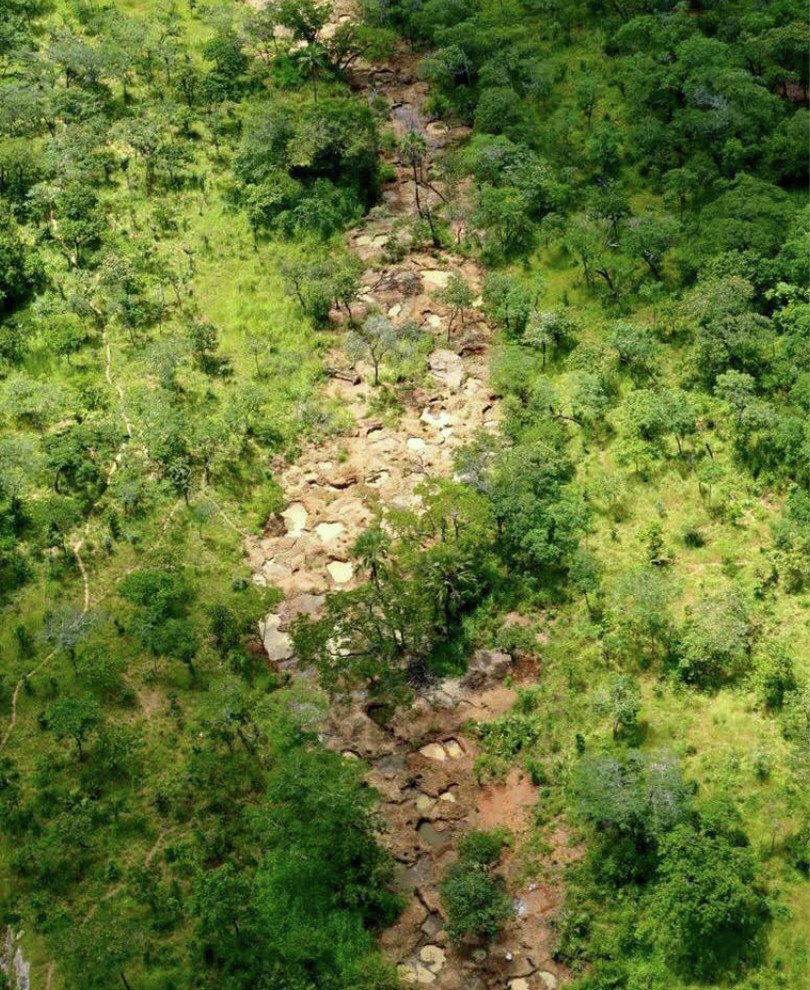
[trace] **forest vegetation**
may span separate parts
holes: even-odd
[[[460,672],[476,647],[537,660],[537,679],[498,720],[475,726],[480,780],[500,780],[516,765],[540,788],[523,869],[541,874],[545,828],[561,823],[586,852],[568,871],[555,951],[579,990],[734,986],[742,990],[791,990],[808,982],[810,650],[810,301],[808,297],[808,25],[799,2],[634,0],[368,0],[332,33],[327,0],[275,0],[258,9],[234,0],[0,0],[0,924],[21,931],[37,989],[396,990],[400,980],[375,940],[401,909],[376,801],[361,768],[318,742],[319,719],[334,697],[360,684],[387,703],[405,702],[438,678]],[[346,248],[345,234],[378,206],[392,154],[413,171],[416,202],[401,241],[478,260],[486,273],[480,300],[460,275],[442,290],[450,342],[476,306],[494,329],[490,374],[503,422],[458,452],[455,477],[425,482],[421,512],[392,512],[365,530],[353,549],[359,584],[327,595],[322,616],[297,620],[293,637],[300,664],[317,670],[319,686],[278,673],[264,659],[257,625],[281,594],[253,583],[242,545],[286,505],[277,474],[306,447],[350,430],[346,411],[322,394],[332,347],[368,364],[381,414],[396,417],[434,341],[379,314],[356,320],[364,265]],[[441,886],[450,939],[493,939],[514,909],[499,865],[509,836],[471,831]],[[442,197],[426,195],[426,136],[414,130],[396,147],[383,90],[371,102],[349,85],[358,65],[395,59],[402,44],[417,52],[431,119],[465,126],[465,138],[430,164]]]

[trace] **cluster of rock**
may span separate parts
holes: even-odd
[[[350,549],[378,508],[419,509],[418,485],[429,477],[452,476],[454,452],[481,430],[497,427],[497,407],[488,383],[488,331],[477,304],[455,336],[447,334],[448,314],[438,297],[454,270],[462,274],[475,292],[480,291],[481,274],[475,262],[458,257],[443,259],[406,245],[399,261],[388,263],[386,256],[401,227],[399,217],[413,214],[413,187],[404,164],[394,160],[395,178],[383,192],[384,203],[350,239],[352,248],[368,265],[356,316],[379,310],[396,323],[410,321],[436,337],[424,381],[395,425],[386,424],[368,413],[368,368],[334,376],[327,391],[350,412],[355,427],[349,433],[305,450],[295,465],[284,468],[279,477],[288,500],[287,507],[247,549],[256,583],[281,588],[286,600],[263,622],[261,632],[268,659],[283,669],[296,669],[288,628],[297,614],[317,615],[329,590],[350,588],[356,580]],[[321,730],[322,741],[348,759],[365,761],[367,782],[378,792],[386,828],[381,838],[391,852],[406,906],[398,921],[381,936],[382,948],[398,965],[403,983],[434,986],[437,990],[555,990],[558,974],[551,957],[551,937],[543,917],[552,899],[533,889],[518,892],[521,907],[496,946],[450,946],[438,889],[460,834],[479,824],[480,789],[474,772],[475,742],[464,731],[469,717],[493,718],[509,709],[516,696],[500,684],[513,667],[511,657],[497,651],[480,651],[471,658],[465,677],[430,686],[407,710],[380,715],[363,690],[332,707]],[[390,69],[363,68],[353,72],[353,84],[373,97],[382,90],[391,102],[390,124],[397,138],[417,124],[433,149],[459,137],[442,123],[421,124],[419,109],[426,95],[424,83],[416,80],[413,60],[406,58]],[[340,371],[340,355],[331,358]]]

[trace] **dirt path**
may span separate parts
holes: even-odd
[[[448,310],[435,298],[453,271],[462,273],[478,294],[483,274],[477,262],[444,252],[409,249],[398,263],[385,263],[382,249],[414,212],[414,191],[409,170],[395,155],[386,158],[397,176],[384,187],[381,206],[348,238],[349,246],[367,263],[359,315],[377,308],[395,322],[414,321],[437,338],[429,363],[429,385],[417,391],[395,426],[385,425],[368,411],[373,392],[367,368],[359,367],[363,380],[333,379],[327,391],[350,412],[356,426],[349,434],[306,448],[294,465],[282,469],[279,477],[289,504],[262,539],[245,542],[256,584],[280,587],[286,599],[263,623],[262,633],[268,657],[282,669],[296,671],[287,627],[297,613],[317,614],[325,591],[350,587],[355,579],[349,556],[350,547],[372,518],[372,507],[419,509],[415,487],[427,477],[451,475],[453,454],[481,429],[497,429],[499,409],[488,384],[490,331],[477,306],[448,342]],[[408,903],[397,924],[382,935],[382,948],[399,965],[404,982],[434,986],[438,990],[551,990],[567,975],[552,959],[553,936],[548,921],[560,901],[559,873],[572,854],[565,835],[558,835],[544,864],[543,881],[516,883],[516,918],[494,946],[452,949],[444,931],[438,886],[457,839],[467,828],[506,825],[519,837],[526,832],[528,812],[539,796],[528,779],[514,772],[503,785],[480,787],[473,771],[475,744],[462,728],[471,716],[484,721],[510,709],[516,694],[499,683],[512,666],[506,655],[482,651],[473,658],[466,680],[445,682],[386,719],[361,691],[331,712],[322,734],[327,745],[369,765],[367,780],[379,791],[387,827],[383,840],[396,858],[398,883]],[[388,124],[398,138],[414,127],[428,139],[428,163],[463,134],[425,119],[426,85],[416,78],[416,58],[404,50],[384,68],[360,67],[352,75],[351,86],[371,99],[383,95],[390,108]],[[346,360],[336,353],[329,361],[349,372]],[[336,23],[352,15],[346,8],[336,10]],[[436,194],[421,190],[420,195],[436,203]]]
[[[124,456],[126,443],[132,438],[133,434],[132,424],[126,412],[124,392],[119,382],[113,379],[111,372],[112,360],[112,354],[110,342],[105,330],[102,335],[105,351],[105,377],[109,385],[114,388],[118,396],[120,407],[120,413],[127,436],[120,445],[114,457],[107,475],[107,486],[111,483],[113,476],[120,466]]]
[[[12,696],[11,715],[9,723],[0,743],[0,751],[5,747],[16,725],[19,694],[26,680],[31,678],[49,663],[58,650],[53,649],[37,664],[19,679],[15,686]],[[71,548],[82,578],[83,588],[83,606],[80,615],[85,616],[90,607],[90,590],[88,573],[81,555],[83,540],[80,540]]]

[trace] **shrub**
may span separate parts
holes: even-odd
[[[512,901],[506,891],[505,881],[500,875],[492,874],[473,863],[457,862],[449,867],[441,886],[442,903],[447,914],[447,929],[453,942],[458,942],[466,936],[476,936],[485,940],[491,940],[514,912]]]
[[[468,935],[487,940],[494,938],[503,923],[514,914],[514,906],[506,890],[504,878],[493,871],[499,862],[509,836],[506,830],[500,828],[489,831],[473,830],[466,834],[458,844],[459,860],[448,868],[441,886],[442,902],[447,913],[447,931],[456,943]]]
[[[493,866],[499,862],[502,851],[508,840],[508,833],[503,829],[499,828],[490,831],[476,830],[471,831],[462,838],[458,848],[460,861],[465,864],[483,867]]]

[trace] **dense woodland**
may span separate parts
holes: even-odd
[[[538,786],[536,868],[542,869],[543,828],[561,822],[588,853],[569,870],[556,950],[581,990],[731,986],[751,990],[801,987],[808,980],[808,684],[810,321],[808,301],[808,34],[805,8],[795,0],[711,0],[696,6],[641,0],[369,0],[354,20],[327,34],[328,2],[281,0],[258,11],[233,0],[0,0],[0,923],[22,929],[34,985],[60,988],[395,990],[398,974],[376,949],[375,934],[398,915],[391,863],[377,841],[379,814],[360,767],[319,745],[316,730],[328,697],[358,683],[395,702],[462,668],[476,646],[539,657],[537,684],[521,691],[516,710],[478,729],[480,778],[497,778],[519,764]],[[345,231],[375,207],[388,174],[382,151],[421,168],[428,144],[416,130],[395,149],[383,90],[371,104],[348,86],[352,67],[386,61],[405,43],[419,53],[433,118],[468,125],[469,137],[429,165],[442,199],[423,197],[401,239],[480,259],[487,272],[480,304],[462,278],[450,279],[443,300],[459,320],[478,303],[496,331],[491,377],[505,415],[498,435],[484,433],[458,456],[456,478],[425,486],[423,514],[403,512],[369,528],[354,548],[361,586],[328,595],[323,618],[298,621],[294,637],[300,663],[317,668],[322,692],[276,675],[263,660],[256,625],[279,596],[252,584],[241,544],[285,504],[275,473],[304,446],[348,429],[343,409],[322,397],[325,352],[339,342],[372,364],[381,407],[392,417],[420,375],[427,342],[377,317],[354,321],[363,266],[345,249]],[[503,837],[472,833],[442,888],[451,936],[493,938],[513,908],[497,867]],[[531,618],[529,627],[504,624],[509,610]],[[329,322],[343,310],[348,334]]]

